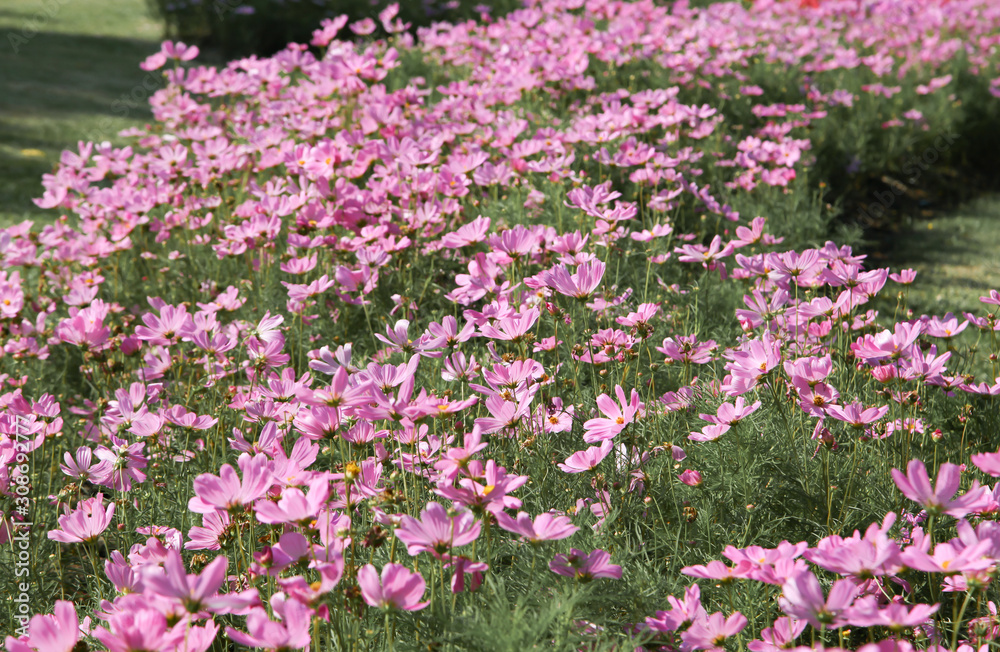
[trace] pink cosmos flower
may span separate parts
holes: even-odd
[[[280,578],[275,581],[285,594],[272,595],[271,604],[275,611],[279,613],[284,613],[284,604],[290,601],[299,602],[315,608],[324,595],[328,594],[342,579],[344,570],[344,561],[341,553],[334,553],[334,563],[319,561],[312,562],[310,566],[316,569],[320,576],[320,581],[310,583],[300,575],[289,578]],[[325,620],[329,618],[329,606],[320,603],[316,616]]]
[[[531,403],[536,393],[538,385],[534,385],[528,391],[524,391],[516,401],[508,401],[497,394],[489,395],[483,403],[492,416],[475,418],[474,424],[481,429],[483,434],[490,434],[500,431],[510,431],[523,419],[531,415]]]
[[[574,273],[570,274],[564,265],[558,265],[541,273],[538,277],[543,284],[561,294],[579,299],[586,299],[599,287],[605,271],[605,264],[599,260],[580,264]]]
[[[595,187],[584,186],[570,190],[566,193],[567,200],[564,205],[571,208],[578,208],[595,217],[600,216],[601,212],[600,206],[622,196],[620,192],[611,189],[611,182],[607,181]]]
[[[569,577],[573,577],[584,582],[599,578],[621,579],[623,569],[618,565],[610,564],[610,554],[603,550],[597,548],[589,554],[577,549],[573,548],[569,554],[557,554],[549,564],[550,570],[557,574]]]
[[[920,459],[914,459],[909,462],[906,475],[896,469],[891,469],[892,476],[897,486],[906,497],[921,504],[931,514],[947,514],[956,518],[960,518],[977,509],[984,499],[984,491],[975,480],[967,492],[959,498],[952,500],[961,482],[961,467],[950,463],[945,463],[940,466],[936,484],[932,490],[925,465]]]
[[[688,469],[681,473],[678,477],[681,482],[687,485],[694,487],[700,486],[703,482],[701,474],[697,471]]]
[[[253,554],[256,564],[252,566],[252,572],[264,575],[275,576],[307,555],[311,551],[311,547],[305,536],[299,532],[289,531],[281,535],[277,544],[273,546],[266,546],[260,551]]]
[[[320,47],[326,47],[334,40],[341,29],[346,25],[349,20],[349,16],[345,14],[341,14],[334,19],[323,19],[320,24],[320,29],[313,30],[311,44]]]
[[[564,407],[561,397],[553,397],[548,406],[544,405],[539,405],[535,415],[535,422],[542,431],[548,433],[555,433],[566,432],[571,431],[574,423],[575,406],[571,405]]]
[[[480,216],[453,232],[445,234],[441,240],[443,246],[448,248],[455,249],[480,242],[485,238],[491,223],[490,218]]]
[[[771,264],[775,269],[772,278],[781,285],[788,287],[792,282],[801,287],[814,287],[819,284],[819,277],[825,266],[819,259],[819,251],[814,249],[806,249],[801,252],[789,251],[778,254],[770,254],[768,258]]]
[[[694,577],[706,579],[712,579],[724,583],[732,582],[737,579],[744,579],[748,578],[753,570],[753,564],[749,561],[744,559],[737,562],[735,566],[729,566],[719,560],[712,560],[706,565],[697,565],[681,568],[682,574]]]
[[[761,629],[760,640],[752,641],[746,645],[751,652],[779,652],[791,648],[796,638],[805,630],[807,622],[788,617],[781,617],[774,621],[773,627]]]
[[[332,353],[327,345],[322,347],[317,351],[311,351],[309,354],[310,359],[309,366],[312,369],[328,375],[335,375],[341,368],[345,369],[345,373],[344,378],[346,379],[348,373],[355,373],[359,370],[352,363],[352,344],[348,343],[340,346]]]
[[[488,443],[482,441],[482,433],[481,428],[474,426],[472,431],[465,433],[463,437],[463,445],[459,447],[453,447],[444,452],[439,460],[433,466],[449,483],[454,481],[459,474],[468,468],[468,463],[476,453],[487,447]]]
[[[648,337],[652,330],[649,323],[654,316],[659,312],[660,308],[659,304],[649,303],[641,303],[635,312],[631,312],[626,316],[616,318],[616,322],[620,325],[633,328],[642,329],[641,337]]]
[[[182,61],[190,61],[197,57],[200,49],[196,46],[189,46],[181,42],[164,41],[161,46],[161,51],[166,57]]]
[[[953,313],[949,312],[944,317],[932,316],[925,323],[925,331],[928,335],[944,339],[950,339],[956,336],[965,330],[969,323],[967,319],[960,323]]]
[[[736,349],[727,350],[722,356],[728,360],[724,367],[731,375],[722,386],[723,391],[732,396],[741,395],[755,387],[760,378],[769,372],[781,362],[780,342],[766,331],[761,338],[746,342]]]
[[[119,491],[127,491],[131,490],[133,480],[138,483],[145,482],[146,474],[142,471],[147,465],[147,458],[142,454],[145,447],[145,442],[131,443],[114,435],[109,435],[112,445],[111,449],[99,445],[95,450],[94,455],[112,465],[109,473],[103,480],[103,484]]]
[[[226,635],[240,645],[272,651],[296,650],[308,647],[311,641],[310,632],[312,610],[297,600],[287,600],[284,604],[282,623],[272,621],[263,608],[253,609],[247,616],[246,624],[249,634],[243,632],[227,626]]]
[[[415,353],[425,357],[441,357],[442,352],[433,350],[439,347],[434,338],[426,335],[420,337],[416,340],[411,339],[407,333],[411,322],[405,319],[399,319],[393,327],[386,326],[386,335],[374,334],[377,339],[389,345],[390,349],[409,355]]]
[[[522,225],[515,225],[514,227],[491,235],[487,239],[489,247],[492,251],[504,254],[510,260],[516,260],[533,252],[540,242],[540,238],[534,227],[530,229]]]
[[[115,512],[115,503],[110,503],[106,509],[103,503],[103,495],[99,493],[95,497],[80,502],[76,510],[58,518],[59,529],[48,531],[48,538],[63,543],[82,543],[94,540],[110,525]]]
[[[495,325],[485,324],[480,327],[481,334],[488,338],[516,342],[521,342],[540,316],[538,308],[532,308],[521,313],[498,320]]]
[[[766,222],[766,218],[758,216],[751,221],[750,227],[740,226],[736,226],[736,238],[730,242],[735,247],[744,247],[756,244],[761,241],[765,244],[778,244],[784,240],[784,238],[776,238],[764,233],[764,227]]]
[[[972,463],[980,469],[984,473],[993,477],[1000,477],[1000,452],[992,453],[978,453],[971,456]]]
[[[444,359],[441,372],[441,377],[446,381],[468,381],[477,377],[481,368],[475,357],[471,355],[467,358],[465,354],[459,350]]]
[[[143,578],[146,590],[177,603],[190,614],[198,614],[203,611],[217,614],[242,613],[249,607],[260,602],[255,588],[239,594],[218,594],[219,590],[226,581],[228,564],[226,557],[222,556],[218,557],[205,567],[200,574],[187,574],[180,553],[170,549],[163,563],[162,574],[158,572],[147,572]]]
[[[566,473],[580,473],[592,470],[610,453],[614,446],[612,440],[606,440],[599,446],[590,447],[584,451],[579,451],[569,456],[564,463],[558,464],[559,468]]]
[[[837,627],[845,623],[842,614],[848,608],[859,590],[852,580],[844,579],[835,582],[830,591],[829,597],[825,597],[818,580],[810,571],[804,571],[791,577],[783,586],[783,595],[779,600],[780,605],[787,615],[806,621],[818,630],[824,626]]]
[[[165,303],[159,309],[159,316],[149,312],[142,315],[144,326],[136,326],[135,335],[141,340],[147,341],[151,344],[168,346],[177,342],[181,339],[193,337],[195,331],[194,324],[184,305],[176,307]]]
[[[82,311],[75,316],[64,319],[56,326],[54,335],[61,341],[88,349],[92,351],[98,351],[104,349],[111,335],[111,330],[103,324],[103,319],[87,318],[86,311]]]
[[[459,593],[467,590],[465,577],[467,574],[471,576],[468,588],[469,591],[476,591],[483,581],[483,573],[487,571],[489,567],[485,562],[475,562],[463,556],[451,556],[449,562],[444,565],[445,568],[452,568],[454,569],[451,581],[451,589],[453,593]]]
[[[79,641],[79,621],[75,606],[72,602],[61,600],[55,602],[54,614],[50,615],[36,615],[32,617],[28,626],[28,637],[26,641],[20,641],[9,636],[5,639],[8,652],[33,652],[72,652]]]
[[[470,511],[464,510],[453,516],[439,503],[431,502],[421,511],[419,520],[407,515],[402,516],[400,526],[394,534],[407,546],[408,552],[412,557],[426,551],[439,559],[454,548],[466,545],[476,540],[480,533],[481,525]]]
[[[267,310],[264,315],[258,323],[250,332],[251,335],[266,344],[272,343],[278,339],[281,334],[280,327],[284,320],[282,315],[272,315]]]
[[[198,415],[187,410],[182,405],[174,405],[163,411],[162,416],[170,423],[179,427],[189,428],[197,430],[207,430],[216,424],[219,419],[205,415]]]
[[[583,438],[586,443],[594,443],[612,439],[634,421],[637,415],[641,417],[644,412],[644,404],[640,402],[638,392],[633,388],[627,401],[624,392],[620,385],[616,385],[615,391],[619,404],[615,403],[607,394],[601,394],[597,399],[597,405],[605,418],[592,418],[584,423],[585,433]]]
[[[477,511],[482,509],[494,514],[506,509],[518,509],[522,502],[509,494],[517,490],[529,480],[528,476],[508,475],[504,467],[497,466],[494,460],[487,460],[485,464],[477,460],[473,460],[468,463],[467,476],[459,479],[459,487],[442,486],[433,491],[459,504]]]
[[[766,323],[771,324],[775,318],[781,316],[785,310],[785,306],[789,301],[788,291],[778,288],[767,296],[756,289],[752,290],[751,295],[744,295],[744,302],[748,309],[736,309],[736,317],[745,330],[755,329]]]
[[[111,461],[103,460],[93,463],[92,451],[89,447],[83,446],[78,448],[75,457],[67,451],[64,455],[65,464],[60,465],[61,470],[67,475],[79,481],[91,481],[98,485],[104,483],[111,473],[112,469]]]
[[[698,584],[693,584],[685,590],[684,598],[679,598],[672,596],[667,596],[667,600],[671,607],[670,611],[658,611],[654,617],[647,617],[645,623],[652,631],[663,632],[671,632],[688,627],[694,622],[706,618],[707,614],[700,600],[700,588]]]
[[[569,517],[548,512],[538,515],[533,521],[527,512],[518,512],[516,520],[503,512],[499,512],[497,516],[498,525],[505,530],[520,535],[533,544],[539,544],[546,541],[552,541],[566,538],[578,531],[579,527],[573,525]]]
[[[727,257],[733,253],[735,249],[734,245],[730,243],[723,246],[721,236],[715,235],[709,246],[699,245],[685,245],[675,248],[673,252],[680,254],[677,259],[681,262],[699,262],[709,269],[714,269],[719,259]]]
[[[853,428],[858,430],[863,429],[868,425],[882,418],[889,410],[889,406],[874,407],[865,409],[862,403],[856,401],[842,406],[836,405],[827,405],[826,410],[827,414],[835,419],[848,423]]]
[[[161,611],[149,608],[138,608],[119,611],[111,615],[108,621],[108,628],[96,627],[92,632],[93,637],[100,641],[110,652],[136,652],[142,650],[173,650],[179,645],[183,645],[190,622],[183,620],[172,626],[168,625],[166,616]]]
[[[315,268],[318,260],[317,253],[309,256],[294,257],[280,264],[281,271],[295,275],[305,274]]]
[[[141,577],[119,551],[112,551],[110,559],[105,561],[104,568],[105,574],[115,587],[118,592],[122,594],[129,593],[142,593],[145,588]]]
[[[821,540],[817,547],[806,551],[804,555],[809,561],[827,570],[846,576],[852,576],[861,581],[875,577],[898,574],[902,566],[899,544],[887,536],[887,532],[895,521],[895,514],[890,512],[881,524],[871,524],[862,538],[856,530],[852,537],[848,538],[832,535]]]
[[[687,439],[694,441],[714,441],[730,430],[731,426],[725,423],[713,424],[704,426],[700,432],[691,431]]]
[[[410,28],[410,23],[403,23],[400,19],[392,20],[397,16],[399,9],[399,3],[391,3],[379,13],[379,18],[383,27],[388,33],[392,34],[405,31]]]
[[[897,273],[893,273],[889,274],[889,278],[894,281],[901,284],[906,285],[912,284],[916,277],[917,273],[914,269],[905,269]]]
[[[457,319],[450,315],[446,315],[440,323],[433,322],[428,325],[427,333],[432,339],[432,348],[453,347],[470,339],[475,335],[475,326],[472,322],[466,321],[465,325],[459,331]]]
[[[963,542],[956,540],[956,544],[945,542],[936,545],[932,555],[926,552],[930,542],[924,537],[922,541],[903,550],[900,556],[902,562],[905,566],[919,571],[952,575],[960,573],[984,571],[994,566],[996,562],[990,551],[993,546],[992,540],[984,539],[966,547]]]
[[[146,58],[139,66],[142,70],[149,71],[157,70],[163,67],[167,62],[167,58],[161,51],[153,54]]]
[[[528,385],[539,381],[544,372],[544,367],[536,361],[530,358],[525,360],[517,360],[508,365],[496,364],[489,370],[483,370],[483,378],[488,384],[489,388],[478,385],[471,385],[471,389],[488,394],[492,392],[501,393],[503,389],[513,390],[516,394],[520,394]]]
[[[720,612],[716,612],[705,618],[695,620],[688,629],[681,633],[681,637],[687,649],[698,650],[722,651],[726,649],[723,645],[727,639],[734,637],[745,628],[748,622],[747,618],[738,611],[727,618]]]
[[[307,495],[298,487],[287,487],[283,489],[281,497],[277,502],[265,501],[256,502],[255,509],[257,520],[263,523],[274,524],[308,523],[316,518],[330,497],[330,484],[325,475],[321,474],[308,483],[309,491]]]
[[[190,499],[188,505],[189,510],[197,513],[208,514],[218,510],[229,510],[249,504],[264,495],[273,482],[270,460],[262,452],[252,457],[246,452],[239,457],[238,464],[243,474],[243,478],[228,464],[221,466],[219,477],[209,474],[202,474],[195,478],[194,483],[195,496]]]
[[[856,357],[870,364],[889,359],[897,359],[906,353],[923,331],[922,323],[917,322],[912,324],[900,322],[896,324],[893,332],[886,330],[874,335],[865,335],[850,345]]]
[[[756,411],[761,405],[761,401],[755,401],[751,406],[746,406],[744,397],[741,396],[736,398],[735,405],[728,403],[721,404],[717,410],[717,415],[699,414],[700,418],[714,424],[725,424],[731,426],[738,424],[742,419]]]
[[[695,335],[679,336],[676,340],[672,337],[664,338],[662,345],[655,349],[667,356],[668,362],[673,361],[696,364],[706,364],[712,360],[711,352],[718,346],[714,339],[699,343]]]
[[[214,511],[203,515],[203,526],[193,526],[190,530],[188,536],[189,540],[184,547],[190,550],[221,550],[221,540],[230,531],[231,523],[231,517],[227,511]]]
[[[398,609],[410,611],[422,610],[431,602],[418,602],[426,590],[426,583],[421,575],[408,569],[400,564],[388,563],[383,568],[380,577],[374,566],[369,564],[359,569],[357,575],[358,584],[363,598],[368,605],[383,609]]]
[[[857,600],[851,608],[844,615],[851,625],[861,627],[884,627],[894,631],[899,631],[906,628],[916,627],[927,622],[933,614],[939,610],[940,605],[917,604],[910,607],[894,600],[882,608],[876,596],[866,596]]]
[[[793,360],[787,360],[783,363],[783,367],[794,385],[801,391],[824,380],[831,374],[833,367],[831,355],[821,357],[804,357]]]

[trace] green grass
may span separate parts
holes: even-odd
[[[79,140],[116,141],[119,130],[149,122],[148,99],[153,81],[159,81],[138,68],[139,63],[158,48],[162,28],[151,16],[144,0],[50,0],[46,1],[0,0],[0,225],[28,219],[52,220],[52,211],[40,211],[30,200],[42,194],[41,175],[51,172],[63,149],[74,148]]]
[[[894,235],[883,250],[872,252],[870,259],[872,265],[892,265],[894,271],[905,268],[913,268],[919,273],[908,293],[908,303],[916,315],[966,311],[980,314],[984,306],[978,299],[992,289],[1000,288],[1000,195],[986,195],[963,205],[952,211],[929,218],[910,218],[900,233]]]

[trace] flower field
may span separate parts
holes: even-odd
[[[170,41],[140,65],[165,77],[150,101],[154,121],[121,134],[131,145],[85,142],[64,154],[35,203],[54,218],[0,229],[0,588],[0,625],[8,652],[214,652],[244,650],[751,650],[976,651],[1000,648],[1000,451],[1000,290],[984,287],[978,312],[915,315],[907,303],[913,270],[880,268],[859,252],[863,229],[893,220],[894,185],[854,212],[843,199],[875,178],[903,179],[908,186],[972,160],[996,138],[1000,99],[1000,5],[990,0],[840,0],[660,5],[647,0],[531,0],[506,16],[408,31],[392,7],[366,20],[326,19],[308,43],[214,67],[200,65],[198,48]]]

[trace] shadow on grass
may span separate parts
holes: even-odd
[[[0,42],[0,107],[5,113],[13,111],[67,111],[75,113],[96,113],[109,112],[114,101],[129,93],[136,84],[140,84],[148,74],[138,68],[140,62],[158,48],[156,43],[146,41],[40,32],[15,48],[9,43]]]
[[[882,256],[872,256],[872,262],[879,265],[891,265],[893,269],[912,268],[918,271],[918,278],[908,291],[910,305],[917,314],[937,314],[944,308],[955,311],[964,310],[979,313],[984,308],[978,298],[1000,287],[1000,194],[991,194],[979,198],[946,213],[939,214],[930,219],[912,219],[906,230],[883,242]]]
[[[31,35],[16,26],[31,17],[31,12],[0,11],[0,21],[6,29],[0,31],[0,224],[26,219],[51,219],[53,211],[41,211],[30,200],[42,194],[41,175],[52,171],[63,149],[73,148],[79,140],[116,141],[118,131],[150,120],[148,99],[163,83],[161,72],[148,73],[139,69],[139,63],[158,48],[158,42],[135,39],[41,32]]]

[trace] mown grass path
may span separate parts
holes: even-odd
[[[1000,286],[1000,194],[984,196],[930,218],[912,219],[896,234],[887,239],[885,246],[871,253],[871,264],[878,266],[889,264],[895,269],[912,268],[918,272],[917,279],[909,289],[907,299],[916,316],[923,314],[937,314],[949,311],[976,311],[982,306],[979,297]]]

